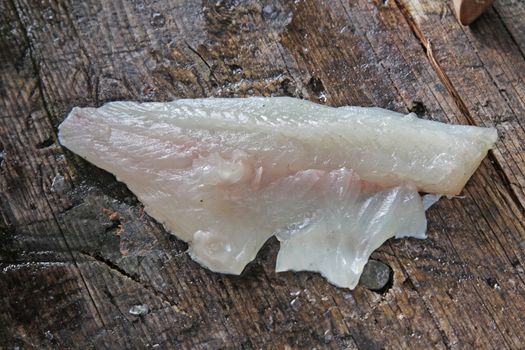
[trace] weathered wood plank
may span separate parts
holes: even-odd
[[[525,209],[525,150],[523,143],[525,136],[525,123],[523,117],[525,113],[525,57],[513,37],[509,35],[507,28],[492,8],[469,27],[465,27],[458,23],[453,13],[452,5],[444,1],[423,1],[399,0],[397,2],[414,32],[424,47],[435,70],[444,84],[454,96],[458,108],[471,124],[495,126],[504,142],[499,143],[493,154],[493,159],[501,169],[501,173],[521,206]],[[521,6],[515,5],[518,10]]]
[[[525,341],[525,293],[524,212],[514,180],[524,181],[519,172],[508,173],[509,169],[520,169],[519,158],[509,156],[506,163],[500,160],[504,151],[524,141],[521,134],[506,136],[499,144],[496,166],[487,160],[466,187],[464,199],[444,200],[430,211],[429,239],[390,241],[374,256],[390,265],[395,273],[392,287],[382,295],[359,287],[353,292],[332,287],[316,274],[272,272],[278,242],[270,241],[241,277],[224,276],[202,269],[185,254],[186,247],[148,217],[130,193],[111,176],[61,149],[55,141],[56,127],[74,105],[98,105],[113,99],[158,100],[198,96],[295,95],[334,105],[357,104],[423,112],[438,120],[458,123],[491,122],[493,116],[502,114],[494,107],[475,117],[469,104],[459,105],[457,97],[488,98],[506,111],[518,111],[519,95],[488,95],[484,85],[469,87],[459,79],[443,83],[443,72],[461,67],[464,49],[442,73],[428,58],[401,3],[300,1],[295,3],[204,1],[202,5],[192,1],[109,2],[43,1],[16,0],[0,4],[0,48],[1,87],[0,140],[4,151],[0,165],[1,254],[0,303],[0,346],[50,347],[141,348],[152,346],[190,348],[328,347],[333,348],[519,348]],[[519,92],[519,81],[509,79],[523,64],[512,55],[512,66],[489,52],[482,41],[472,44],[472,37],[489,29],[481,26],[462,32],[481,57],[479,66],[495,76],[500,68],[507,76],[498,83]],[[150,311],[141,317],[128,313],[132,305],[147,304]],[[70,189],[52,191],[52,181],[59,174]],[[496,43],[507,43],[501,22],[497,22]],[[509,128],[521,125],[517,114],[508,113]],[[111,222],[107,210],[119,212],[120,222]],[[443,15],[449,26],[456,28],[450,14]],[[435,53],[436,61],[443,67],[442,57]],[[461,40],[454,37],[450,44],[458,46]],[[509,42],[514,53],[518,45]]]

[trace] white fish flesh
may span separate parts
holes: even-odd
[[[440,197],[427,197],[424,204],[418,192],[457,196],[497,138],[496,129],[444,124],[377,108],[343,107],[335,108],[287,97],[233,99],[216,98],[179,100],[167,103],[111,102],[99,108],[74,108],[59,128],[59,139],[63,145],[96,165],[112,173],[135,193],[150,215],[164,224],[167,230],[189,243],[192,258],[215,272],[239,274],[254,257],[267,239],[275,234],[282,243],[277,260],[277,270],[307,270],[319,272],[335,285],[354,288],[370,254],[388,238],[409,236],[424,238],[426,230],[425,208]]]

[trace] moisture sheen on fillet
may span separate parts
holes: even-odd
[[[319,271],[337,285],[352,286],[360,273],[362,261],[387,238],[409,234],[423,236],[424,209],[417,191],[449,195],[457,195],[498,137],[494,129],[443,124],[376,108],[343,107],[332,108],[296,99],[283,97],[234,99],[211,98],[158,103],[112,102],[98,108],[74,108],[59,129],[59,139],[63,145],[98,166],[113,173],[137,195],[150,215],[164,224],[167,229],[189,243],[192,257],[214,271],[239,274],[268,238],[276,232],[282,245],[277,269],[307,269]],[[315,247],[326,230],[326,252],[338,250],[337,266],[355,268],[354,277],[337,281],[328,270],[330,262],[317,255],[309,262],[290,262],[297,253],[296,246],[307,243]],[[369,243],[356,243],[364,233]],[[384,215],[375,214],[374,208],[383,208]]]

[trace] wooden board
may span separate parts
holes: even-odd
[[[471,349],[516,349],[525,348],[525,82],[524,1],[500,0],[470,28],[460,26],[452,13],[452,4],[441,0],[349,1],[146,1],[5,0],[0,7],[0,348],[228,348]],[[226,276],[207,271],[187,257],[185,244],[172,237],[144,212],[134,196],[111,176],[61,148],[56,139],[57,126],[73,106],[97,106],[112,100],[164,101],[182,97],[289,95],[331,105],[373,105],[404,112],[413,111],[444,122],[496,126],[502,138],[464,189],[464,198],[444,199],[429,211],[429,238],[424,241],[409,239],[387,241],[373,256],[393,268],[393,285],[381,294],[359,287],[353,291],[333,287],[315,273],[273,273],[278,243],[272,239],[242,276]],[[148,313],[137,316],[128,311],[136,305],[148,305]],[[119,221],[109,220],[111,212],[119,213]]]

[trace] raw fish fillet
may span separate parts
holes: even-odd
[[[269,237],[275,234],[282,244],[277,259],[277,270],[307,270],[319,272],[331,282],[342,287],[354,288],[370,254],[388,238],[409,236],[424,238],[426,229],[425,209],[440,197],[427,196],[424,204],[417,191],[449,195],[457,195],[498,138],[495,129],[443,124],[376,108],[345,107],[333,108],[287,97],[230,99],[214,98],[175,101],[167,103],[111,102],[99,108],[74,108],[59,128],[59,139],[63,145],[98,166],[111,172],[137,195],[150,215],[164,224],[167,230],[189,243],[191,258],[214,271],[240,274]]]

